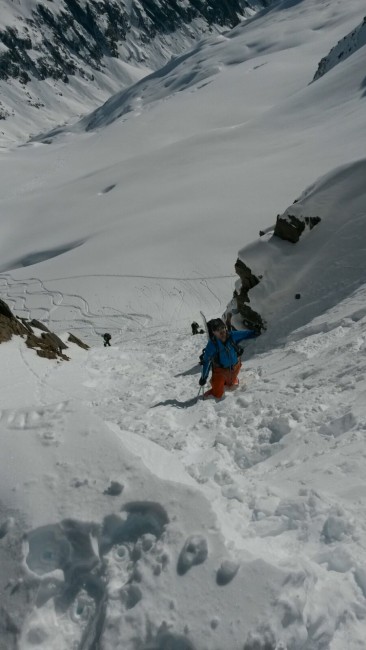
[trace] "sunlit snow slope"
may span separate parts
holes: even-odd
[[[362,650],[366,633],[364,440],[366,428],[366,332],[364,230],[366,199],[363,177],[366,160],[334,171],[306,191],[298,204],[300,210],[318,210],[322,221],[296,245],[266,239],[255,257],[252,245],[241,252],[245,259],[255,259],[265,275],[255,292],[255,306],[266,304],[267,267],[276,270],[276,291],[268,333],[247,345],[240,388],[220,401],[196,401],[200,365],[196,364],[204,336],[190,337],[186,328],[152,327],[147,323],[118,321],[124,333],[108,349],[95,345],[89,353],[70,345],[71,361],[60,364],[39,359],[18,340],[0,347],[2,365],[0,426],[3,452],[0,460],[2,596],[3,608],[14,626],[3,632],[4,648],[80,649],[175,650],[278,650]],[[302,290],[299,310],[288,306],[297,288]],[[38,305],[42,293],[25,294],[28,304]],[[339,234],[345,202],[349,214]],[[21,550],[20,539],[24,530],[29,532]],[[60,291],[59,298],[67,303],[70,297]],[[83,319],[93,321],[93,316],[84,312]],[[301,308],[311,313],[301,318]]]
[[[205,40],[193,50],[116,97],[68,131],[61,129],[14,151],[2,152],[0,182],[1,191],[0,294],[18,316],[36,317],[64,336],[71,330],[92,345],[89,353],[71,345],[69,363],[41,360],[18,339],[0,345],[0,650],[287,650],[364,650],[366,637],[365,502],[366,361],[365,150],[364,46],[311,84],[319,60],[363,19],[364,2],[287,1],[226,35]],[[240,387],[221,401],[197,401],[200,368],[196,362],[206,337],[191,337],[189,325],[201,309],[209,316],[222,315],[235,287],[233,268],[239,247],[242,260],[262,279],[249,296],[269,324],[266,333],[246,346]],[[269,228],[283,211],[322,219],[294,245],[273,239]],[[103,348],[100,333],[112,333],[112,348]]]
[[[366,117],[362,85],[364,77],[364,47],[316,82],[309,85],[321,56],[361,15],[364,3],[320,3],[309,0],[299,3],[281,3],[267,14],[239,27],[226,36],[205,41],[193,51],[128,91],[130,111],[104,128],[119,111],[126,111],[126,94],[109,101],[98,114],[99,129],[81,133],[85,121],[78,127],[79,133],[60,135],[49,145],[36,143],[3,155],[1,205],[2,218],[1,269],[19,280],[33,278],[54,293],[62,289],[87,301],[94,314],[108,314],[108,307],[127,313],[143,313],[159,320],[191,319],[199,309],[220,312],[231,294],[233,266],[237,248],[257,237],[259,229],[272,224],[276,213],[282,211],[307,185],[339,164],[347,163],[364,155],[364,133]],[[79,305],[70,313],[56,301],[50,321],[75,321]],[[89,278],[94,277],[91,290]]]
[[[245,0],[233,0],[229,3],[223,0],[178,0],[62,0],[2,0],[0,15],[0,148],[26,141],[33,135],[86,114],[116,92],[126,87],[152,70],[158,69],[173,56],[181,53],[190,47],[204,34],[217,34],[229,29],[268,4],[267,0],[257,0],[249,5]]]

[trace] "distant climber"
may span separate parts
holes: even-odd
[[[196,322],[192,322],[191,325],[192,335],[203,334],[204,332],[200,327],[198,323]]]
[[[241,330],[229,332],[224,322],[218,318],[207,322],[210,339],[204,351],[203,356],[202,373],[198,385],[203,386],[206,384],[211,365],[212,366],[211,389],[205,392],[203,398],[206,399],[211,397],[220,398],[223,396],[225,387],[232,388],[239,385],[238,375],[241,367],[241,361],[240,357],[243,351],[238,344],[240,341],[256,337],[260,335],[260,330]]]
[[[103,336],[104,343],[104,347],[110,346],[111,335],[108,333],[104,333]]]

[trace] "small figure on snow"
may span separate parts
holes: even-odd
[[[199,329],[199,324],[196,322],[192,322],[191,326],[192,334],[193,335],[201,334],[205,332],[201,329]]]
[[[203,356],[202,373],[199,382],[199,386],[205,386],[211,366],[212,366],[211,389],[205,392],[203,398],[206,399],[211,397],[220,398],[223,396],[225,387],[233,388],[239,385],[238,375],[242,364],[240,359],[243,349],[237,344],[243,340],[253,338],[259,336],[260,331],[250,330],[233,331],[229,332],[224,322],[220,319],[213,319],[207,323],[210,337],[210,339],[204,351]]]
[[[105,333],[104,335],[103,333],[104,347],[110,346],[111,335],[109,333]]]

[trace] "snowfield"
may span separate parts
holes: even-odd
[[[363,2],[286,1],[222,36],[206,39],[193,50],[115,97],[70,129],[58,129],[27,145],[1,152],[0,296],[18,317],[39,318],[66,341],[70,330],[92,346],[88,352],[68,343],[69,362],[41,359],[18,337],[0,345],[0,650],[334,650],[365,650],[366,633],[366,489],[365,474],[366,394],[366,197],[364,45],[311,84],[320,59],[363,20]],[[246,344],[238,389],[217,400],[198,400],[199,358],[206,335],[190,336],[190,324],[202,311],[209,317],[220,316],[231,303],[237,279],[233,270],[239,248],[239,257],[261,280],[250,293],[250,304],[269,324],[265,333]],[[288,219],[321,218],[295,245],[272,236],[277,213]],[[112,333],[111,347],[103,348],[101,334]]]

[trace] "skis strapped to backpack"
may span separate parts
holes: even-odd
[[[207,337],[208,342],[210,340],[210,336],[209,332],[206,318],[202,311],[200,311],[200,313],[202,317],[204,327]],[[199,357],[199,364],[202,365],[203,365],[203,359],[205,348],[203,348],[202,352]]]
[[[202,311],[200,311],[200,313],[202,317],[204,327],[207,337],[208,340],[210,340],[210,335],[208,327],[206,318]]]

